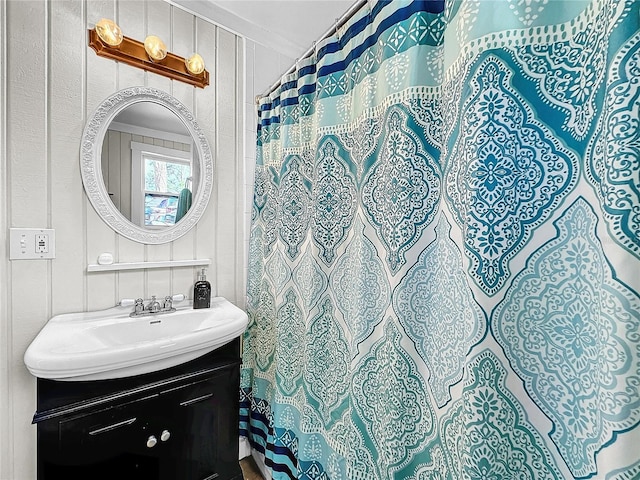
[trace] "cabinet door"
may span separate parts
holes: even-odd
[[[168,480],[183,479],[187,480],[230,479],[241,473],[239,468],[237,447],[238,443],[238,368],[230,368],[219,372],[214,376],[162,394],[165,399],[162,404],[167,408],[163,418],[157,419],[158,425],[162,425],[161,430],[170,434],[170,438],[162,445],[164,451],[160,478]]]
[[[206,375],[187,375],[178,382],[173,381],[155,386],[146,396],[99,409],[88,409],[83,413],[58,419],[51,419],[38,424],[38,479],[43,480],[63,478],[67,480],[129,478],[140,480],[230,480],[242,477],[238,459],[238,403],[239,365],[231,365]]]
[[[125,404],[61,420],[58,424],[58,441],[56,447],[49,442],[45,448],[41,445],[39,478],[62,478],[66,480],[85,479],[130,478],[156,480],[159,476],[159,456],[148,445],[149,425],[145,415],[147,408],[158,396],[154,396]]]

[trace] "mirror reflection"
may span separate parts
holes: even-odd
[[[189,131],[180,118],[167,108],[157,102],[135,102],[121,110],[109,124],[102,144],[101,157],[102,177],[110,199],[123,216],[134,224],[146,229],[161,229],[175,225],[187,214],[197,193],[199,169],[198,153]]]

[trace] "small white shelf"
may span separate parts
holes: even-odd
[[[211,259],[196,259],[194,260],[178,260],[162,261],[140,262],[117,263],[107,264],[90,264],[86,267],[88,272],[113,271],[146,269],[163,268],[186,267],[209,265],[211,264]]]

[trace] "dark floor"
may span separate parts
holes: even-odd
[[[240,466],[242,470],[244,480],[264,480],[264,478],[261,474],[259,469],[254,461],[253,457],[249,456],[240,460]]]

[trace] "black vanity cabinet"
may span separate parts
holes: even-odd
[[[66,479],[213,480],[234,480],[243,478],[238,461],[239,340],[190,362],[154,373],[119,379],[94,381],[66,382],[38,379],[38,409],[32,421],[37,424],[38,444],[38,480]]]

